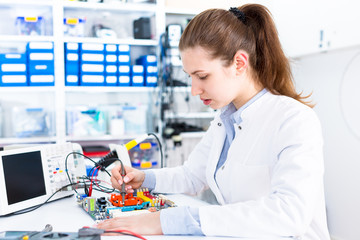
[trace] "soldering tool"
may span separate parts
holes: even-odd
[[[125,186],[124,178],[126,174],[125,168],[124,167],[121,161],[121,172],[122,180],[121,191],[120,193],[122,197],[122,205],[125,206],[125,197],[126,193]]]
[[[134,147],[148,138],[149,134],[144,134],[136,138],[123,145],[117,145],[115,146],[115,150],[113,150],[108,154],[104,157],[99,160],[96,164],[96,166],[103,170],[117,160],[120,161],[121,167],[121,175],[123,180],[125,176],[126,176],[126,172],[124,166],[123,161],[128,162],[125,160],[129,159],[128,150],[132,149]],[[121,186],[121,189],[122,203],[124,207],[126,191],[125,188],[125,183],[124,180]]]

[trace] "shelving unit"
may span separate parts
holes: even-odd
[[[45,101],[47,105],[51,105],[55,113],[55,136],[43,137],[19,138],[3,135],[0,139],[0,145],[23,143],[61,142],[70,141],[80,142],[85,141],[93,142],[112,141],[119,141],[136,137],[135,135],[120,136],[110,136],[112,135],[79,137],[71,136],[67,136],[66,131],[66,109],[70,102],[73,103],[73,99],[78,95],[89,99],[89,101],[95,103],[99,95],[101,99],[108,99],[110,104],[112,99],[122,99],[128,97],[130,102],[135,101],[134,94],[136,94],[140,101],[147,103],[149,107],[153,108],[152,115],[156,118],[159,116],[158,110],[155,106],[156,100],[159,94],[159,88],[135,87],[73,87],[65,86],[64,65],[64,43],[69,42],[81,43],[79,42],[113,44],[126,44],[130,45],[135,49],[134,54],[139,54],[144,51],[147,52],[157,53],[160,35],[164,32],[169,20],[173,17],[181,19],[197,14],[197,11],[191,11],[184,9],[165,8],[165,0],[159,0],[155,3],[100,3],[78,2],[55,0],[0,0],[0,11],[21,12],[26,12],[27,8],[30,16],[34,10],[45,12],[51,17],[46,21],[46,25],[47,30],[44,36],[20,36],[9,30],[0,32],[0,43],[10,43],[25,44],[33,41],[42,42],[46,42],[50,41],[54,43],[55,87],[0,87],[0,92],[4,96],[0,98],[0,103],[9,95],[19,95],[19,99],[25,95],[24,105],[30,102],[41,102],[41,98],[46,95]],[[94,13],[107,16],[111,13],[117,17],[112,19],[130,18],[134,19],[138,16],[144,16],[153,17],[153,23],[155,31],[154,39],[135,39],[131,36],[112,39],[102,39],[91,37],[87,33],[85,37],[68,37],[63,35],[63,18],[74,13],[80,15],[83,13]],[[159,120],[154,118],[154,122]]]

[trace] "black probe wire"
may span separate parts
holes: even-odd
[[[160,156],[161,156],[160,162],[161,168],[165,167],[162,165],[164,164],[163,161],[163,154],[162,145],[160,140],[156,134],[151,132],[152,133],[148,133],[149,137],[151,135],[155,137],[159,145]]]
[[[95,166],[91,169],[94,169],[95,168],[97,163],[92,159],[81,153],[77,152],[71,152],[66,156],[65,161],[65,171],[67,175],[68,179],[71,185],[72,181],[69,175],[67,166],[67,162],[70,155],[74,155],[77,154],[89,160],[95,164]],[[107,170],[104,170],[110,177],[111,175]],[[78,194],[79,194],[76,189],[72,189]]]

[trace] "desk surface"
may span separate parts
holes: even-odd
[[[16,216],[0,217],[0,232],[7,231],[41,231],[48,224],[52,225],[53,229],[53,232],[76,232],[84,226],[93,226],[95,223],[93,219],[79,206],[77,204],[75,196],[74,196],[51,202],[46,204],[38,209],[31,212]],[[189,196],[175,194],[177,195],[167,195],[168,198],[172,200],[178,205],[190,205],[195,207],[200,206],[208,205],[208,203]],[[165,239],[175,240],[176,239],[189,239],[193,240],[198,239],[208,240],[231,239],[239,239],[246,240],[249,238],[236,238],[214,237],[188,236],[144,236],[145,238],[150,240]],[[130,239],[138,239],[130,236],[120,236],[102,236],[101,240]],[[269,240],[271,239],[267,238],[265,239]]]
[[[95,223],[93,219],[79,206],[77,204],[75,196],[73,196],[52,202],[50,202],[39,208],[31,212],[15,216],[4,217],[0,217],[0,232],[7,231],[42,231],[47,223],[53,226],[53,232],[76,232],[84,226],[93,226]],[[173,200],[178,205],[185,205],[199,206],[206,205],[207,203],[185,195],[168,195],[169,199]],[[146,236],[147,239],[184,239],[184,236]],[[106,236],[101,239],[137,239],[130,236],[118,236],[114,237]],[[205,237],[188,236],[189,239],[204,239]],[[205,238],[208,239],[213,239],[211,238]],[[220,239],[218,238],[212,238],[215,239]]]

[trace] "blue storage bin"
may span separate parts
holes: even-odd
[[[78,62],[76,63],[70,62],[72,63],[66,62],[65,65],[65,73],[67,74],[74,75],[78,75],[80,71],[79,70],[79,66]]]
[[[105,63],[108,64],[113,64],[117,65],[118,63],[118,59],[116,54],[106,54],[105,57]]]
[[[0,73],[0,85],[1,87],[6,86],[28,86],[27,75],[28,74],[10,74],[8,73],[4,74]]]
[[[41,74],[48,75],[54,75],[54,62],[52,61],[43,61],[45,62],[36,61],[36,63],[32,62],[29,63],[29,71],[28,71],[30,75],[37,75]]]
[[[144,86],[144,76],[142,75],[135,75],[131,76],[131,86]]]
[[[148,76],[157,76],[158,74],[158,70],[157,66],[155,66],[149,65],[145,67],[145,75]]]
[[[149,87],[153,87],[157,86],[158,77],[156,76],[146,76],[145,79],[145,85]]]
[[[121,86],[130,86],[131,80],[130,82],[130,77],[129,73],[128,75],[123,74],[119,74],[118,81],[118,85]]]
[[[26,63],[27,61],[27,57],[25,53],[1,53],[0,56],[0,62],[3,63]]]
[[[119,54],[118,57],[118,64],[121,65],[130,65],[130,55],[126,54]]]
[[[75,43],[69,42],[71,43],[65,43],[65,44],[64,48],[66,53],[71,53],[69,52],[78,53],[79,51],[79,43]]]
[[[140,65],[144,65],[145,67],[150,65],[153,66],[157,66],[157,59],[156,55],[145,55],[140,57],[136,60],[136,64]]]
[[[131,67],[131,85],[134,86],[144,86],[144,67],[141,65],[134,65],[132,66]]]
[[[29,52],[28,55],[28,59],[29,63],[32,62],[37,62],[50,61],[54,62],[54,53],[52,52]]]
[[[104,75],[105,71],[105,65],[103,64],[97,64],[81,63],[80,66],[80,73],[83,74],[95,74]]]
[[[105,67],[105,74],[108,75],[117,75],[118,73],[118,66],[113,64],[107,64]]]
[[[118,47],[118,53],[121,55],[130,55],[130,45],[124,44],[119,44]]]
[[[105,47],[105,53],[108,54],[112,54],[116,55],[118,51],[118,49],[117,51],[118,45],[116,44],[106,44]]]
[[[65,85],[68,86],[78,86],[79,84],[79,78],[78,74],[66,74],[65,77]]]
[[[79,54],[74,52],[67,52],[65,55],[65,62],[76,63],[80,62],[79,61]]]
[[[104,75],[94,74],[81,74],[80,77],[80,85],[85,86],[104,86],[105,84],[105,77]]]
[[[100,53],[104,54],[105,49],[105,45],[101,43],[81,43],[80,46],[80,53],[94,53],[96,54]]]
[[[44,75],[46,74],[38,75],[33,75],[29,74],[29,86],[54,86],[54,79],[55,81],[54,75]]]
[[[102,53],[81,53],[80,56],[80,61],[83,63],[104,63],[105,59],[105,55]]]
[[[7,74],[11,74],[11,75],[15,74],[24,75],[22,74],[26,75],[27,73],[27,65],[24,63],[1,63],[0,66],[0,73]]]
[[[105,85],[108,86],[117,86],[118,84],[118,76],[116,75],[106,75],[105,78]]]

